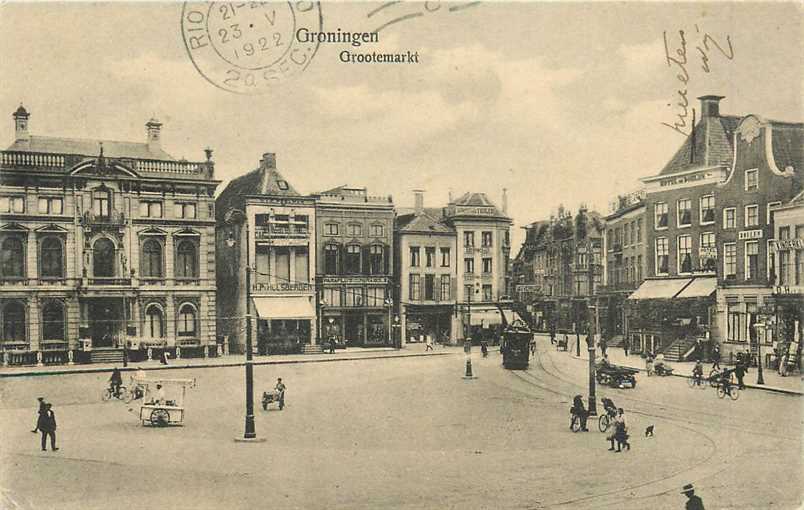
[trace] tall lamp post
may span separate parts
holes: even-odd
[[[253,386],[253,359],[252,332],[251,297],[251,270],[248,252],[248,246],[246,246],[245,286],[246,306],[245,320],[246,324],[245,331],[246,335],[245,342],[246,359],[245,364],[245,392],[246,404],[245,427],[243,438],[234,439],[239,442],[260,442],[265,440],[257,440],[254,417]],[[231,233],[226,242],[229,247],[232,248],[237,244]],[[246,232],[246,240],[249,236]]]
[[[593,416],[597,415],[596,410],[596,371],[595,360],[596,354],[595,337],[597,332],[594,328],[590,317],[588,322],[587,331],[587,344],[589,356],[589,395],[588,400],[589,414]],[[589,308],[595,310],[595,314],[597,315],[597,305],[590,305]]]
[[[386,298],[385,303],[388,308],[388,344],[391,345],[393,344],[392,323],[392,314],[393,300],[390,298]]]

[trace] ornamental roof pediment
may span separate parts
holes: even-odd
[[[35,229],[35,232],[42,233],[67,233],[68,231],[62,227],[61,227],[52,223]]]
[[[167,235],[167,231],[154,227],[150,227],[139,232],[139,235]]]
[[[132,169],[120,162],[116,161],[99,162],[98,159],[92,158],[83,161],[72,168],[68,173],[72,176],[88,176],[111,177],[139,177],[139,175]]]
[[[30,230],[29,229],[17,223],[9,223],[0,227],[0,231],[10,231],[23,232],[27,232]]]

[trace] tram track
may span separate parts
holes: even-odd
[[[698,482],[716,476],[729,469],[728,460],[734,455],[729,449],[719,444],[719,439],[708,432],[712,424],[705,421],[688,419],[689,414],[705,415],[711,419],[720,421],[719,428],[726,428],[744,433],[767,437],[786,442],[795,441],[794,438],[743,427],[728,425],[729,417],[718,413],[704,412],[682,406],[658,404],[648,400],[618,394],[618,400],[648,408],[647,410],[627,408],[629,413],[652,418],[656,421],[670,423],[674,426],[683,429],[704,439],[711,450],[705,459],[696,463],[673,471],[661,477],[595,494],[549,503],[548,507],[586,506],[591,505],[595,508],[618,505],[624,502],[634,503],[641,499],[652,498],[674,491],[683,483],[693,481]],[[539,349],[535,364],[538,371],[511,371],[511,374],[527,384],[563,398],[570,399],[572,394],[585,390],[586,386],[567,379],[545,349]],[[553,370],[549,370],[545,365],[546,357]],[[676,412],[686,413],[679,417]],[[545,508],[542,506],[531,509]]]

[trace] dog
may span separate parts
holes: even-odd
[[[654,425],[649,425],[645,430],[645,437],[652,436],[654,435]]]

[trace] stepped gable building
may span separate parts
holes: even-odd
[[[642,282],[646,273],[645,210],[643,190],[619,196],[611,207],[612,213],[605,217],[606,233],[604,240],[603,285],[596,290],[600,305],[600,325],[602,337],[609,339],[609,345],[616,345],[621,342],[627,330],[627,318],[625,312],[625,300]],[[635,352],[639,352],[640,342],[629,338]]]
[[[720,96],[701,96],[701,118],[673,157],[657,175],[641,179],[645,187],[647,267],[646,279],[628,299],[631,306],[629,319],[632,344],[654,353],[663,351],[673,359],[683,354],[668,348],[676,342],[675,350],[684,351],[695,342],[695,338],[709,338],[715,310],[717,255],[716,188],[726,177],[733,162],[734,136],[740,117],[721,115],[719,111]]]
[[[265,153],[256,169],[231,181],[217,198],[218,300],[218,325],[220,334],[228,337],[229,350],[242,352],[245,345],[245,315],[251,314],[254,344],[260,354],[301,352],[307,346],[316,346],[317,337],[315,289],[316,261],[316,211],[314,198],[300,195],[278,170],[275,153]]]
[[[335,341],[338,346],[375,346],[392,344],[392,289],[394,208],[391,196],[376,197],[368,195],[366,188],[341,186],[314,195],[316,212],[316,280],[319,298],[318,308],[320,338],[318,343]]]
[[[396,281],[394,299],[401,345],[411,342],[423,342],[428,335],[435,341],[446,343],[461,337],[459,320],[455,309],[457,288],[456,269],[458,262],[456,232],[445,220],[441,208],[424,208],[424,191],[414,190],[415,206],[412,212],[400,211],[395,221],[394,234],[395,265],[394,274]]]
[[[772,304],[775,316],[764,319],[775,343],[776,362],[781,373],[785,374],[796,369],[801,370],[802,354],[802,338],[804,338],[804,191],[789,202],[772,210],[773,235],[774,239],[771,243],[771,267],[776,277],[773,282]],[[774,352],[768,349],[767,353]]]
[[[773,287],[780,278],[780,272],[774,265],[773,248],[774,240],[773,209],[789,202],[801,191],[804,159],[804,124],[766,120],[756,115],[747,115],[740,122],[733,133],[734,160],[723,181],[716,185],[715,225],[719,258],[717,304],[717,329],[724,355],[749,350],[756,354],[760,340],[765,351],[769,353],[775,340],[773,328],[766,328],[760,332],[755,324],[770,322],[767,317],[773,315]],[[781,230],[787,238],[792,238],[787,230]]]
[[[206,161],[192,162],[175,159],[161,147],[161,123],[152,118],[147,124],[144,143],[61,138],[34,135],[30,133],[29,112],[22,105],[14,112],[15,140],[0,156],[0,323],[2,330],[0,338],[4,364],[61,363],[80,361],[123,361],[124,347],[132,361],[167,349],[176,357],[207,355],[215,351],[215,306],[214,193],[219,181],[215,180],[211,149],[206,150]]]

